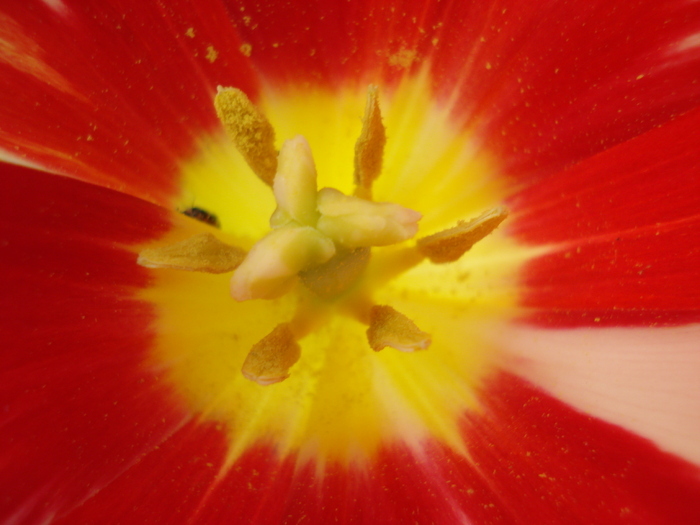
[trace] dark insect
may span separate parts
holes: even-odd
[[[220,224],[218,219],[216,215],[210,213],[200,208],[193,207],[187,209],[182,212],[185,215],[193,218],[199,221],[213,226],[220,229]]]

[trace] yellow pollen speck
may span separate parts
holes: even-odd
[[[370,325],[367,331],[367,338],[372,349],[378,351],[388,346],[406,352],[411,352],[427,348],[431,343],[430,335],[422,331],[407,317],[388,305],[373,306],[370,315]]]
[[[403,48],[396,53],[391,55],[390,54],[388,61],[390,66],[398,67],[403,68],[408,68],[418,59],[416,51]]]
[[[417,249],[434,263],[444,263],[453,262],[457,260],[476,243],[495,230],[498,225],[507,217],[508,211],[502,207],[496,207],[484,213],[478,217],[468,222],[461,221],[454,227],[417,240]]]
[[[211,63],[213,63],[218,57],[218,51],[212,46],[208,46],[207,49],[206,59]]]
[[[247,57],[250,57],[252,52],[252,45],[248,43],[244,43],[239,47],[240,53]]]
[[[185,35],[189,38],[194,38],[195,36],[195,31],[193,27],[191,27],[186,30]]]
[[[242,249],[223,243],[210,233],[203,233],[172,245],[156,248],[146,248],[139,255],[137,263],[142,266],[152,268],[163,268],[212,273],[216,274],[230,272],[236,269],[244,260],[246,253]]]
[[[301,350],[288,323],[281,323],[273,331],[253,346],[245,360],[242,369],[243,375],[248,379],[262,385],[267,385],[277,383],[289,377],[289,370],[300,358]]]
[[[357,140],[355,147],[354,168],[354,180],[357,187],[356,195],[363,197],[371,197],[371,188],[373,181],[381,174],[383,153],[386,142],[386,134],[382,119],[378,101],[378,91],[376,86],[369,86],[361,133]]]
[[[275,135],[274,130],[267,119],[241,90],[234,88],[220,88],[214,100],[218,117],[222,121],[227,133],[239,151],[255,174],[268,185],[272,185],[277,169],[277,152],[274,146]]]

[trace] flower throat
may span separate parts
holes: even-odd
[[[498,206],[468,222],[460,221],[456,226],[418,240],[410,246],[406,243],[416,235],[421,214],[398,204],[372,201],[372,184],[381,174],[386,135],[375,86],[369,86],[360,136],[355,144],[354,167],[354,195],[346,195],[333,188],[317,189],[317,174],[310,146],[302,135],[285,141],[278,153],[275,147],[275,133],[270,123],[241,90],[221,87],[214,101],[217,113],[228,135],[253,172],[272,189],[277,205],[270,219],[270,231],[247,251],[223,242],[211,233],[204,233],[165,247],[144,249],[137,260],[141,266],[213,273],[233,273],[230,283],[231,297],[237,301],[274,299],[289,293],[298,294],[297,309],[291,320],[280,323],[250,349],[242,367],[242,374],[248,379],[262,385],[277,383],[289,377],[291,369],[301,356],[300,341],[328,319],[331,309],[354,318],[366,325],[368,346],[376,351],[389,347],[408,352],[427,349],[432,339],[410,319],[390,306],[374,304],[372,297],[374,290],[426,259],[435,264],[455,262],[477,242],[493,231],[507,217],[507,210]],[[382,256],[381,247],[405,244],[388,255]]]

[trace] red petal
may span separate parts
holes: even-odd
[[[173,195],[180,175],[179,161],[194,153],[199,139],[220,126],[213,107],[213,97],[217,84],[237,86],[253,94],[256,89],[256,82],[223,7],[217,0],[188,1],[178,0],[165,4],[135,0],[46,2],[30,0],[5,4],[0,15],[0,38],[9,41],[9,54],[0,53],[0,108],[3,125],[0,131],[0,147],[54,170],[136,195],[165,205]],[[219,53],[215,60],[213,55],[209,48]]]
[[[149,325],[155,314],[150,305],[135,299],[134,293],[148,284],[148,272],[135,264],[136,254],[123,248],[161,235],[169,226],[166,212],[132,197],[70,179],[0,164],[0,263],[3,279],[3,292],[0,296],[0,331],[3,335],[3,350],[0,356],[0,453],[2,497],[0,501],[0,522],[40,523],[75,506],[104,487],[175,432],[190,415],[175,400],[158,367],[147,365],[152,337]]]
[[[262,447],[248,451],[204,497],[202,486],[210,480],[212,467],[205,464],[210,438],[206,438],[198,448],[192,441],[178,441],[182,448],[167,445],[128,473],[126,478],[103,490],[67,518],[64,523],[111,522],[212,524],[326,523],[381,524],[429,523],[446,524],[465,522],[510,524],[633,523],[678,525],[696,523],[700,516],[700,485],[697,468],[659,451],[650,443],[619,428],[581,414],[511,375],[499,375],[483,393],[484,413],[465,417],[464,432],[471,461],[435,443],[426,443],[420,453],[401,446],[386,447],[369,467],[329,465],[320,478],[313,465],[297,467],[293,456],[281,461],[270,448]],[[182,476],[191,476],[192,488],[183,482]],[[196,513],[188,513],[201,496]]]
[[[478,8],[465,2],[461,13],[448,17],[443,44],[449,52],[436,51],[436,75],[448,92],[455,81],[460,83],[460,105],[483,135],[486,148],[494,153],[506,175],[522,183],[525,177],[530,183],[561,168],[643,133],[700,104],[700,85],[696,82],[700,61],[697,33],[700,28],[700,5],[682,0],[663,1],[644,0],[622,4],[605,0],[542,3],[505,0]],[[465,30],[448,33],[448,26],[471,28],[465,35]]]
[[[700,320],[700,252],[695,241],[700,223],[700,177],[697,170],[700,165],[700,109],[662,127],[592,158],[542,184],[528,188],[514,197],[511,204],[518,213],[510,228],[514,235],[529,243],[557,245],[554,252],[534,261],[524,271],[524,284],[528,289],[524,305],[540,310],[532,315],[536,322],[566,326],[600,324],[627,325],[680,324]]]
[[[185,426],[152,450],[105,488],[93,495],[79,507],[53,522],[57,525],[97,523],[160,523],[167,524],[190,523],[202,504],[215,505],[228,500],[213,501],[207,497],[225,458],[226,442],[223,434],[216,425],[197,422]]]
[[[494,153],[508,176],[536,178],[645,132],[700,103],[700,85],[696,82],[700,59],[697,31],[700,27],[700,5],[679,0],[643,0],[622,5],[604,0],[542,3],[501,0],[490,2],[434,2],[387,0],[363,3],[310,0],[282,2],[250,0],[229,0],[231,16],[244,41],[252,45],[251,59],[270,83],[341,85],[391,82],[429,63],[437,95],[454,106],[455,118],[480,131],[487,149]]]
[[[692,524],[700,520],[700,481],[698,468],[660,452],[652,444],[617,427],[576,412],[559,401],[546,395],[513,376],[503,375],[495,380],[484,393],[482,401],[487,410],[481,415],[469,418],[464,430],[470,441],[470,452],[481,473],[488,479],[490,488],[499,501],[493,503],[509,513],[513,523],[532,524],[584,523],[601,524],[625,522],[651,524]]]

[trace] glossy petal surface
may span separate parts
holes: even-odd
[[[68,1],[47,2],[31,1],[4,5],[0,17],[0,39],[5,42],[0,53],[0,103],[3,125],[0,135],[0,147],[18,161],[45,166],[54,171],[94,182],[168,206],[179,190],[180,162],[197,152],[200,140],[208,133],[221,128],[211,103],[218,83],[240,87],[254,94],[257,82],[244,56],[238,52],[224,54],[223,50],[238,49],[240,41],[232,30],[225,11],[218,1],[158,3],[128,0],[113,2],[91,1]]]
[[[558,326],[603,325],[629,325],[646,326],[683,324],[700,321],[700,249],[696,242],[700,218],[697,195],[700,190],[700,140],[696,131],[700,125],[700,111],[696,110],[661,127],[582,162],[549,181],[521,192],[512,199],[513,206],[521,213],[512,224],[513,234],[529,243],[552,246],[552,253],[534,261],[524,271],[524,283],[528,291],[523,303],[534,310],[531,317],[535,322]]]
[[[0,300],[2,333],[5,347],[1,359],[0,399],[3,407],[0,434],[3,496],[0,500],[0,515],[18,523],[39,523],[74,506],[107,485],[178,430],[191,417],[176,402],[158,367],[144,364],[153,337],[149,326],[155,314],[150,305],[134,299],[135,291],[149,284],[146,271],[134,264],[136,254],[124,247],[160,235],[169,225],[160,210],[134,198],[83,183],[7,165],[0,165],[2,188],[0,210],[2,271],[5,287]]]

